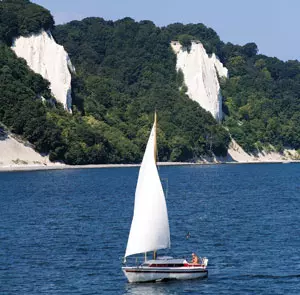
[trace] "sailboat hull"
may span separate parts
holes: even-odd
[[[208,276],[208,271],[203,267],[167,267],[163,268],[159,267],[137,266],[139,267],[121,267],[124,273],[130,283],[155,281],[172,279],[183,280],[196,279],[200,278],[204,278]]]

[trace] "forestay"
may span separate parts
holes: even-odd
[[[154,122],[140,169],[135,195],[134,213],[126,250],[125,257],[131,255],[170,247],[170,234],[168,216],[165,198],[156,165],[156,158],[155,154],[156,146],[156,122]]]

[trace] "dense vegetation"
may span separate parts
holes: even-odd
[[[9,45],[11,44],[14,37],[21,35],[27,35],[31,33],[35,33],[39,32],[41,28],[44,28],[45,30],[52,29],[54,25],[54,21],[49,11],[38,5],[32,3],[28,0],[2,0],[0,3],[0,40],[5,42]]]
[[[228,126],[231,134],[248,152],[253,152],[264,149],[267,149],[271,143],[277,151],[282,151],[284,147],[291,147],[296,149],[300,149],[300,63],[297,61],[291,61],[283,62],[276,58],[272,58],[262,55],[257,55],[258,48],[255,43],[250,43],[243,46],[236,46],[228,44],[223,47],[223,60],[228,68],[231,78],[223,82],[222,88],[225,99],[225,110],[227,115],[224,123]]]
[[[0,121],[14,132],[23,136],[36,146],[38,152],[49,153],[52,160],[62,160],[69,164],[138,162],[141,158],[153,119],[153,111],[157,110],[159,118],[159,160],[183,161],[195,159],[213,153],[217,155],[225,155],[229,141],[229,133],[213,119],[211,115],[186,96],[182,73],[175,70],[176,58],[169,45],[171,40],[177,39],[188,48],[192,39],[199,39],[209,53],[215,52],[229,70],[230,78],[221,81],[224,100],[225,124],[234,138],[250,153],[273,144],[279,152],[285,147],[300,148],[300,106],[299,102],[300,78],[300,64],[296,61],[283,62],[277,59],[257,54],[258,48],[253,42],[240,47],[230,43],[224,44],[213,30],[201,24],[173,24],[163,28],[159,28],[149,21],[136,22],[129,17],[115,22],[107,21],[100,18],[90,18],[55,27],[51,13],[45,9],[26,0],[5,0],[0,2]],[[65,46],[77,71],[72,80],[73,98],[73,115],[67,114],[59,103],[53,102],[49,88],[49,83],[29,69],[24,60],[18,59],[9,47],[14,37],[42,30],[52,28],[56,40]]]
[[[27,1],[0,1],[0,9],[15,15],[18,20],[22,19],[20,7],[24,4],[28,12],[27,17],[39,27],[34,26],[27,30],[17,22],[18,29],[7,38],[1,34],[2,42],[0,60],[0,80],[1,86],[0,103],[0,120],[14,132],[22,135],[35,145],[39,152],[50,153],[51,160],[62,160],[70,164],[135,162],[140,161],[153,119],[153,113],[156,108],[159,118],[159,160],[181,161],[194,159],[212,153],[225,156],[229,139],[228,133],[212,117],[197,104],[188,99],[184,93],[179,91],[179,87],[183,85],[182,73],[177,74],[175,68],[176,59],[168,44],[174,35],[171,31],[158,28],[152,23],[148,21],[137,23],[128,18],[115,22],[106,22],[101,19],[87,19],[81,22],[73,22],[65,26],[59,26],[55,31],[55,36],[59,42],[65,45],[77,70],[77,74],[73,79],[73,95],[74,101],[73,116],[64,112],[59,104],[51,104],[51,96],[47,82],[29,70],[24,61],[17,58],[8,46],[14,36],[36,32],[38,27],[46,29],[49,23],[42,21],[52,19],[51,15],[44,9]],[[1,18],[1,33],[8,27],[8,20]],[[46,98],[46,103],[41,101],[41,97]],[[203,32],[203,24],[198,29]]]
[[[56,27],[54,34],[55,38],[66,48],[77,70],[77,78],[74,82],[75,90],[75,102],[79,110],[87,116],[93,116],[96,120],[103,121],[119,131],[119,135],[115,133],[110,135],[117,142],[119,137],[129,138],[139,151],[143,151],[152,120],[154,108],[158,110],[160,131],[159,153],[161,159],[180,161],[199,157],[210,152],[210,148],[218,155],[225,155],[229,138],[227,132],[205,111],[196,103],[191,101],[184,93],[178,90],[183,83],[182,75],[175,73],[176,58],[170,47],[170,41],[178,35],[173,34],[173,30],[157,28],[151,21],[143,21],[138,23],[131,19],[127,18],[114,22],[108,21],[98,18],[88,18],[82,21],[74,21],[66,25]],[[199,28],[200,33],[203,29],[202,24]],[[197,25],[194,25],[196,34]],[[76,87],[78,83],[81,87]]]

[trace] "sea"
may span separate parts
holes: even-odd
[[[157,254],[190,259],[192,252],[209,259],[207,279],[132,284],[128,283],[121,270],[133,212],[135,187],[138,174],[138,167],[124,168],[78,169],[25,172],[0,172],[0,294],[100,294],[109,295],[122,294],[126,295],[209,294],[300,294],[300,164],[248,164],[169,166],[160,167],[159,171],[166,195],[171,234],[171,249],[161,250]]]

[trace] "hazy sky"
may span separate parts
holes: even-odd
[[[270,56],[275,56],[283,60],[296,59],[300,60],[300,39],[299,35],[300,23],[300,0],[63,0],[62,0],[34,0],[32,1],[49,9],[55,18],[56,24],[64,23],[76,19],[80,19],[90,16],[97,16],[102,17],[107,20],[116,20],[128,16],[136,20],[152,20],[156,25],[161,26],[176,22],[189,23],[202,23],[209,27],[213,28],[218,34],[222,41],[242,45],[249,42],[255,42],[258,46],[260,53]]]

